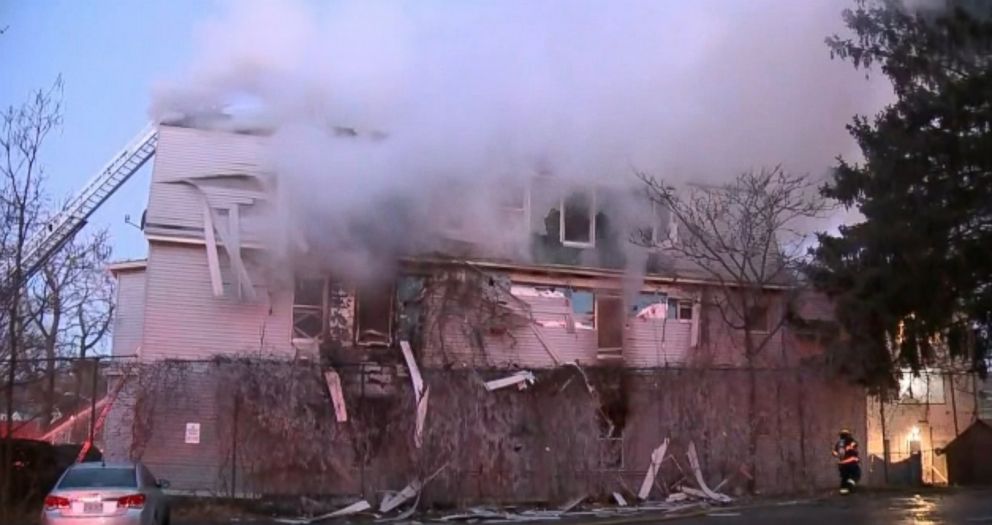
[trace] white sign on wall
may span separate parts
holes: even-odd
[[[200,423],[186,423],[185,436],[185,444],[200,444]]]

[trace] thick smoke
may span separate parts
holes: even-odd
[[[849,3],[837,0],[569,1],[502,1],[337,2],[329,5],[297,2],[231,2],[223,15],[205,24],[198,35],[201,53],[185,75],[160,86],[152,113],[196,114],[234,106],[243,118],[258,117],[275,129],[268,158],[279,177],[282,229],[304,231],[312,252],[324,254],[340,272],[363,278],[384,271],[392,253],[433,248],[427,230],[452,215],[472,237],[502,243],[513,237],[496,212],[501,190],[543,171],[569,183],[635,184],[633,167],[673,181],[719,182],[747,169],[776,164],[822,178],[836,155],[852,156],[857,150],[843,127],[855,113],[874,113],[890,97],[888,86],[830,58],[823,37],[843,30],[840,12]],[[636,208],[632,202],[613,204],[617,211]],[[356,129],[354,138],[334,128]]]

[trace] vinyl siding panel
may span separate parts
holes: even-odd
[[[150,246],[147,276],[146,309],[142,355],[144,359],[205,359],[217,354],[261,353],[271,355],[293,356],[290,341],[292,291],[277,290],[268,291],[258,272],[251,270],[257,298],[253,302],[240,301],[233,297],[214,297],[211,288],[205,248],[200,246],[186,246],[152,242]]]
[[[549,368],[555,365],[545,345],[550,346],[563,362],[577,361],[585,365],[597,365],[597,332],[592,327],[591,320],[580,320],[565,297],[523,295],[517,297],[523,304],[509,302],[509,308],[519,314],[520,322],[502,334],[474,334],[471,323],[452,315],[442,324],[437,318],[429,319],[427,335],[428,347],[424,357],[427,366],[492,367]],[[656,367],[683,363],[690,348],[692,323],[684,321],[629,318],[625,326],[623,356],[625,365],[632,367]],[[432,311],[436,312],[439,299],[434,297]]]
[[[159,142],[152,176],[146,220],[147,232],[157,234],[179,234],[184,236],[202,238],[203,222],[203,193],[187,181],[191,179],[214,178],[210,180],[197,180],[206,190],[208,202],[217,210],[241,204],[241,214],[250,216],[259,212],[246,210],[259,205],[262,192],[257,179],[248,179],[237,176],[263,177],[260,156],[264,151],[264,137],[167,126],[161,126]],[[256,241],[260,235],[259,229],[265,221],[255,220],[242,223],[242,241]]]
[[[666,319],[662,320],[633,318],[628,320],[625,333],[625,340],[623,352],[624,364],[631,367],[661,367],[680,364],[684,362],[690,349],[692,322]]]
[[[116,307],[114,311],[112,350],[113,356],[137,355],[143,337],[145,306],[146,274],[144,270],[122,272],[117,274]]]

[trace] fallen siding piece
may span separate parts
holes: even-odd
[[[390,495],[384,498],[380,504],[379,511],[383,513],[390,512],[406,501],[418,495],[423,487],[423,482],[419,479],[412,482],[399,492],[394,495]]]
[[[320,516],[315,517],[310,520],[311,523],[328,519],[347,516],[371,509],[371,505],[365,500],[361,500],[353,504],[345,507],[333,512]]]
[[[687,493],[681,492],[676,492],[669,495],[666,499],[667,502],[674,502],[685,501],[688,497]]]
[[[327,514],[322,515],[311,518],[300,518],[296,519],[288,518],[276,518],[275,522],[290,524],[308,524],[335,518],[347,516],[371,509],[371,505],[365,500],[361,500],[357,502]]]
[[[410,374],[414,390],[415,402],[419,407],[420,398],[424,391],[424,383],[417,364],[414,358],[409,341],[400,341],[401,350]]]
[[[617,504],[622,507],[626,507],[628,504],[627,502],[619,492],[613,492],[612,495]]]
[[[555,366],[558,366],[562,364],[561,358],[557,351],[550,345],[543,335],[539,326],[535,322],[530,325],[533,332],[542,346],[551,358]]]
[[[587,497],[586,495],[582,495],[574,498],[568,501],[559,508],[560,512],[563,514],[568,512],[572,510],[584,501]]]
[[[709,499],[709,497],[704,491],[690,487],[683,486],[680,490],[682,494],[688,497],[689,496],[700,499]]]
[[[638,493],[638,498],[642,500],[646,500],[650,494],[651,489],[654,483],[663,461],[669,444],[669,439],[666,437],[662,444],[653,451],[651,455],[651,462]]]
[[[732,501],[730,497],[723,494],[717,493],[710,489],[704,480],[694,442],[690,442],[688,449],[687,455],[697,483],[707,497],[716,501],[726,503]]]
[[[425,420],[427,412],[429,395],[429,387],[424,390],[423,395],[420,399],[417,405],[415,434],[414,439],[416,448],[421,448],[423,444],[423,432]]]
[[[219,297],[223,296],[223,286],[217,249],[213,219],[213,214],[209,204],[203,195],[204,233],[207,255],[207,259],[211,282],[212,291],[215,297]]]
[[[329,369],[324,372],[325,382],[328,388],[334,408],[336,419],[339,422],[348,422],[348,415],[339,374],[334,369]]]
[[[526,388],[527,384],[534,384],[536,379],[533,373],[529,371],[519,371],[510,376],[503,378],[486,382],[485,381],[485,386],[488,391],[492,391],[514,385],[518,385],[518,389],[522,390]]]

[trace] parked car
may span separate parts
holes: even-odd
[[[170,520],[169,504],[163,490],[168,487],[168,482],[156,479],[142,463],[77,463],[68,468],[45,499],[41,523],[48,525],[168,525]]]

